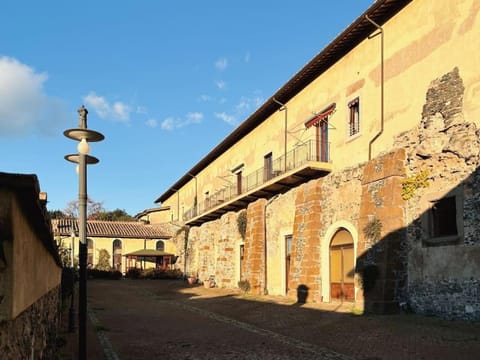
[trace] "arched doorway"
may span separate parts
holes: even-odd
[[[122,270],[122,244],[121,240],[117,239],[113,241],[113,249],[112,253],[113,253],[112,261],[112,265],[113,269],[120,271]]]
[[[354,280],[354,265],[355,261],[354,254],[354,245],[353,238],[349,231],[343,228],[342,228],[337,231],[333,237],[329,247],[330,259],[330,298],[333,300],[350,301],[354,301],[355,297]]]

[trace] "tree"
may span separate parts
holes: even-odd
[[[62,211],[57,209],[57,210],[48,211],[49,215],[51,219],[62,219],[67,218],[67,215]]]
[[[103,206],[103,202],[97,202],[89,198],[87,200],[87,219],[90,220],[115,221],[133,221],[136,219],[130,215],[124,210],[118,208],[112,211],[107,211]],[[54,218],[64,218],[68,217],[73,218],[78,218],[79,213],[78,204],[78,200],[73,200],[68,203],[66,208],[63,212],[59,210],[51,213],[58,217],[51,217]]]
[[[94,219],[96,214],[106,211],[103,207],[103,202],[97,202],[91,199],[92,198],[87,198],[87,219]],[[74,218],[78,218],[79,214],[79,204],[78,200],[73,200],[68,203],[66,208],[63,212],[69,217]]]
[[[110,256],[107,250],[105,249],[100,249],[99,252],[99,256],[97,266],[96,264],[95,269],[106,271],[110,271],[111,270],[110,261]]]
[[[125,210],[116,208],[118,209],[116,209],[112,211],[103,211],[96,214],[95,215],[95,219],[97,220],[112,221],[133,221],[136,219],[135,218],[128,214]]]

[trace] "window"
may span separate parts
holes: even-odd
[[[273,166],[272,153],[270,153],[264,156],[264,181],[267,181],[271,179],[272,178]]]
[[[430,207],[422,217],[422,226],[426,235],[424,239],[424,245],[428,246],[449,245],[459,243],[463,237],[463,206],[462,197],[459,193],[444,197],[430,200]]]
[[[348,103],[349,113],[349,135],[350,137],[355,135],[359,133],[360,131],[360,112],[359,99],[358,97]]]
[[[238,171],[240,172],[236,173],[237,189],[237,193],[239,196],[242,192],[242,171]]]
[[[161,251],[165,251],[165,243],[162,241],[160,240],[156,242],[156,250]]]

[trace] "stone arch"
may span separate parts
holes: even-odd
[[[334,236],[339,230],[344,229],[349,232],[353,239],[354,253],[354,266],[356,265],[358,237],[358,232],[354,225],[348,221],[342,220],[336,222],[329,226],[321,242],[321,249],[320,254],[322,282],[322,296],[323,302],[329,302],[331,298],[330,293],[330,245],[332,240]],[[355,286],[355,297],[358,289]]]

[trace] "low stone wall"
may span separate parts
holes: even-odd
[[[53,359],[56,352],[56,338],[59,324],[60,308],[60,285],[39,299],[14,319],[9,321],[3,321],[0,325],[0,356],[3,360],[12,359]]]
[[[447,319],[480,320],[480,280],[474,279],[461,281],[457,279],[446,279],[438,281],[426,281],[412,282],[409,286],[409,290],[411,298],[410,305],[414,312],[427,315],[435,315]]]

